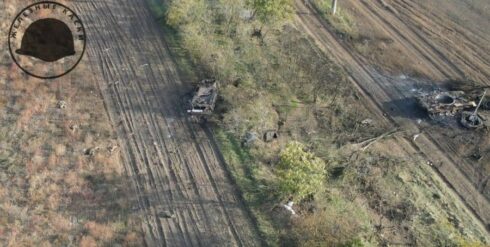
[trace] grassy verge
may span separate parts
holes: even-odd
[[[279,237],[273,225],[272,225],[270,217],[262,206],[270,201],[270,194],[266,193],[268,192],[267,184],[262,181],[257,180],[261,173],[260,168],[254,160],[250,153],[240,145],[239,141],[231,134],[218,127],[215,130],[215,136],[221,151],[227,163],[227,165],[241,190],[245,200],[257,220],[259,230],[265,242],[272,246],[277,244],[279,241]]]

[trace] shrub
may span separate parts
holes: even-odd
[[[294,141],[289,143],[286,147],[280,154],[280,160],[277,168],[277,172],[279,179],[279,190],[282,195],[290,195],[300,200],[312,194],[321,188],[326,177],[324,161],[317,157],[312,153],[306,150],[305,145]]]

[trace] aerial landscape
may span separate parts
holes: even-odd
[[[0,246],[332,246],[346,247],[395,246],[482,247],[490,245],[490,0],[53,0],[0,0],[1,51],[0,58]]]

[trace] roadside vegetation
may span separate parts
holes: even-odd
[[[390,138],[375,138],[386,132],[386,126],[373,119],[359,96],[349,83],[345,72],[320,51],[294,23],[293,1],[186,0],[170,1],[148,0],[158,18],[162,20],[168,40],[174,47],[178,64],[186,56],[201,71],[193,77],[214,77],[220,81],[220,100],[216,114],[210,124],[231,172],[242,191],[247,205],[254,215],[263,239],[271,246],[384,246],[392,244],[424,246],[484,246],[488,241],[486,233],[479,228],[464,207],[453,200],[454,196],[423,162],[422,158],[411,158],[414,154],[404,150],[398,150]],[[351,35],[355,34],[355,25],[342,15],[331,20],[336,29]],[[273,129],[279,137],[270,142],[264,141],[264,134]],[[294,201],[295,216],[282,207],[290,200]],[[189,64],[183,64],[180,68],[184,74],[192,74]],[[329,1],[323,1],[324,6],[329,6]]]

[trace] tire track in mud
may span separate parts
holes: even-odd
[[[158,26],[148,9],[146,3],[128,0],[117,1],[116,0],[75,2],[76,8],[81,15],[89,33],[87,53],[95,73],[99,78],[99,85],[108,107],[109,113],[118,133],[126,170],[139,202],[139,211],[142,217],[146,243],[150,246],[257,246],[261,243],[255,226],[250,218],[234,185],[227,174],[226,167],[218,157],[218,152],[202,126],[189,122],[184,112],[182,96],[186,88],[181,81]]]
[[[406,129],[420,133],[418,126],[412,121],[407,121],[398,117],[393,117],[385,113],[386,109],[383,104],[388,103],[395,112],[400,112],[399,107],[395,104],[389,103],[395,100],[407,97],[403,90],[396,88],[387,78],[379,76],[373,69],[367,68],[357,56],[350,52],[351,48],[337,39],[335,34],[326,23],[319,14],[310,8],[306,7],[301,0],[297,0],[296,4],[298,12],[297,18],[299,23],[303,28],[315,41],[322,50],[346,68],[354,85],[366,96],[370,105],[376,107],[381,116],[380,119],[387,120],[393,126],[402,126]],[[425,133],[421,133],[417,142],[408,137],[404,137],[405,141],[418,151],[427,160],[437,161],[444,165],[437,167],[432,167],[455,193],[467,207],[474,217],[476,222],[480,222],[482,228],[488,231],[485,226],[490,223],[490,205],[485,197],[479,193],[457,164],[459,161],[453,160],[453,157],[447,157],[446,150],[442,147],[429,135]]]

